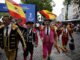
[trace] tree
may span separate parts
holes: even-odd
[[[73,4],[78,4],[80,9],[80,0],[64,0],[64,3],[63,3],[66,7],[66,9],[65,20],[68,20],[68,7],[69,5],[75,3]]]
[[[78,4],[80,9],[80,1],[80,0],[73,0],[73,3]]]
[[[23,2],[21,3],[28,4],[36,4],[37,10],[38,11],[40,12],[42,10],[46,10],[44,9],[51,11],[52,11],[52,7],[56,6],[55,5],[54,1],[52,0],[20,0]]]
[[[66,6],[66,11],[65,16],[65,20],[68,20],[68,8],[72,1],[73,0],[64,0],[63,4]]]
[[[3,16],[7,16],[8,15],[9,17],[9,13],[7,12],[0,12],[0,18]]]

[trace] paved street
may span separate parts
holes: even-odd
[[[67,54],[67,56],[68,56],[73,60],[80,60],[80,32],[79,34],[73,33],[75,45],[75,50],[71,52],[70,50]]]
[[[76,48],[75,51],[71,52],[69,49],[69,52],[65,54],[62,53],[60,54],[59,55],[54,47],[53,48],[51,56],[51,60],[80,60],[80,42],[79,40],[80,36],[79,38],[80,34],[78,34],[74,33],[73,36],[74,34]],[[34,48],[34,55],[33,60],[42,60],[42,44],[40,38],[39,39],[39,44],[37,48]],[[21,43],[19,43],[19,47],[18,51],[17,60],[23,60],[23,53]],[[0,49],[0,51],[2,54],[0,56],[0,60],[7,60],[5,55],[4,51]],[[68,47],[67,46],[67,48],[68,48]],[[29,57],[28,58],[29,60]]]

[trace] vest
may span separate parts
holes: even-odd
[[[8,36],[8,42],[6,42],[6,36],[4,36],[4,27],[0,28],[0,47],[3,48],[7,47],[9,51],[12,50],[16,50],[18,46],[19,41],[20,39],[22,43],[22,39],[21,37],[17,31],[18,27],[13,26],[9,35]],[[24,44],[22,44],[22,45],[23,45]]]
[[[24,29],[23,34],[23,36],[25,40],[25,42],[28,42],[35,43],[36,39],[36,35],[35,32],[34,33],[32,29],[30,33],[30,29],[28,32],[28,29]]]

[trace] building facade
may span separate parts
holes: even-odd
[[[73,4],[73,9],[72,13],[73,19],[78,19],[78,10],[79,12],[78,6],[80,5],[76,4]]]
[[[68,6],[68,20],[79,19],[80,19],[80,8],[77,7],[80,5],[76,4],[72,4]],[[57,17],[57,21],[65,21],[65,15],[66,11],[66,7],[65,5],[63,9],[62,7],[62,10],[60,11],[62,11],[60,15]]]

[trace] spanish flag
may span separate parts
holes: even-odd
[[[25,14],[22,9],[20,5],[16,3],[12,0],[5,0],[7,6],[9,11],[10,15],[16,17],[14,18],[22,19],[24,25],[26,22],[26,18]]]
[[[56,15],[52,13],[47,10],[42,10],[40,13],[46,17],[47,19],[51,19],[52,20],[56,19],[57,16]]]

